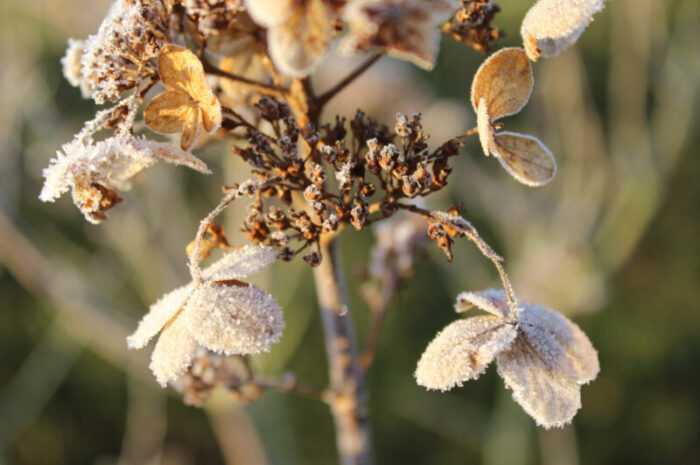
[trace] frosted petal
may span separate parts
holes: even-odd
[[[197,344],[188,327],[186,320],[181,313],[169,322],[162,332],[152,354],[150,367],[154,374],[158,383],[165,387],[169,381],[173,381],[183,373],[189,366],[197,348]]]
[[[272,344],[278,342],[284,327],[283,313],[275,299],[262,289],[251,284],[246,286],[210,283],[202,286],[195,291],[187,306],[183,316],[187,321],[193,336],[201,345],[213,351],[226,354],[253,354],[269,350]]]
[[[264,246],[251,246],[248,245],[228,252],[224,255],[216,262],[203,271],[203,276],[208,279],[218,281],[237,279],[241,279],[256,273],[275,262],[277,258],[277,253],[273,248]]]
[[[475,379],[484,372],[488,365],[498,353],[508,348],[516,335],[516,329],[513,325],[501,322],[498,318],[490,316],[478,316],[466,319],[458,320],[450,324],[439,333],[428,346],[418,363],[415,375],[418,384],[430,389],[445,391],[461,385],[468,380]]]
[[[176,289],[165,295],[150,307],[149,311],[141,320],[135,332],[127,338],[127,342],[129,349],[138,349],[144,347],[166,324],[182,307],[193,290],[192,283]]]
[[[504,131],[496,134],[493,139],[494,143],[490,148],[492,153],[497,157],[503,168],[517,180],[526,185],[534,187],[545,185],[553,179],[557,171],[556,161],[551,152],[540,140],[533,136]]]
[[[497,289],[489,289],[481,292],[463,292],[458,295],[455,307],[457,312],[464,312],[469,310],[475,306],[482,310],[490,313],[502,319],[508,319],[510,316],[510,311],[506,294],[503,290]]]

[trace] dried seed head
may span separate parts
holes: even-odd
[[[321,264],[322,258],[321,254],[317,251],[311,251],[309,252],[303,256],[303,260],[312,267],[316,267]]]

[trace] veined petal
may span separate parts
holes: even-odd
[[[293,77],[302,77],[310,74],[325,54],[333,34],[333,13],[328,5],[322,0],[309,0],[302,6],[295,6],[293,12],[286,21],[268,30],[268,45],[272,59],[281,72]]]
[[[197,347],[197,344],[188,327],[186,319],[180,314],[170,321],[163,330],[156,345],[152,354],[150,367],[160,385],[165,387],[169,381],[173,381],[187,369],[191,362]]]
[[[510,309],[508,305],[508,300],[506,294],[503,290],[495,289],[490,289],[480,292],[463,292],[458,295],[455,307],[457,312],[464,312],[469,310],[475,306],[482,310],[492,314],[503,320],[510,318]]]
[[[491,151],[499,160],[504,168],[517,180],[526,185],[535,187],[545,185],[554,178],[557,168],[556,162],[551,152],[540,140],[533,136],[510,132],[501,132],[494,135],[494,143],[491,147]]]
[[[149,128],[154,131],[163,134],[177,133],[182,131],[197,109],[192,99],[187,95],[181,92],[175,91],[166,91],[151,100],[144,110],[144,121]]]
[[[189,116],[185,121],[184,127],[182,131],[181,142],[181,149],[187,151],[194,147],[199,137],[202,115],[202,111],[197,104],[189,107]]]
[[[203,276],[207,279],[213,281],[221,281],[239,279],[247,277],[260,271],[273,263],[277,260],[277,252],[273,248],[265,246],[257,246],[246,245],[246,246],[232,250],[223,255],[218,261],[211,265],[203,271]]]
[[[486,109],[492,121],[519,112],[529,99],[534,83],[531,64],[525,52],[519,48],[504,48],[493,54],[481,64],[474,77],[471,89],[471,99],[474,110],[478,112],[478,106],[481,99],[485,99]]]
[[[262,289],[251,284],[247,285],[209,283],[201,286],[194,292],[183,314],[194,337],[199,344],[213,351],[226,354],[252,354],[268,351],[271,345],[279,341],[284,325],[282,310],[274,298]]]
[[[180,311],[193,290],[192,283],[178,288],[165,295],[150,307],[149,312],[141,319],[135,332],[127,338],[127,342],[129,349],[138,349],[144,347],[166,324],[170,320]]]
[[[475,379],[484,372],[488,365],[498,353],[508,348],[516,335],[516,329],[514,325],[505,323],[492,316],[479,316],[470,318],[458,320],[450,324],[439,333],[427,347],[418,364],[415,375],[418,384],[430,389],[445,391],[461,385],[468,380]]]
[[[222,119],[222,113],[221,106],[217,98],[211,89],[203,73],[193,68],[189,68],[189,82],[188,86],[191,92],[191,96],[198,104],[201,109],[202,117],[202,124],[204,128],[208,133],[212,133],[221,125]]]
[[[158,71],[164,86],[169,90],[174,91],[178,91],[190,94],[188,83],[190,79],[190,68],[193,68],[203,75],[204,73],[203,67],[199,59],[188,49],[175,45],[170,44],[163,47],[159,53],[158,58]]]

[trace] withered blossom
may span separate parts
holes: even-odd
[[[245,0],[245,5],[249,14],[257,24],[267,28],[269,53],[281,73],[294,77],[302,77],[310,74],[324,56],[334,34],[335,28],[334,23],[337,17],[335,1],[330,0]]]
[[[345,53],[358,53],[374,49],[384,52],[401,59],[407,60],[426,70],[431,70],[434,66],[438,54],[441,34],[438,24],[446,20],[459,7],[455,0],[353,0],[347,5],[342,16],[349,26],[349,31],[342,41],[340,47]]]
[[[495,358],[498,366],[498,372],[508,388],[513,391],[513,397],[538,424],[546,428],[563,426],[571,421],[581,406],[580,386],[594,380],[599,371],[597,352],[580,328],[560,313],[535,304],[519,303],[513,313],[509,305],[504,291],[491,289],[480,292],[464,292],[457,297],[456,311],[463,312],[475,307],[489,314],[454,321],[442,330],[428,346],[419,361],[415,374],[417,383],[429,389],[446,391],[480,376]]]
[[[259,287],[239,280],[257,272],[273,263],[277,258],[276,250],[263,246],[246,246],[226,253],[222,258],[201,272],[201,277],[167,294],[150,307],[149,312],[143,317],[136,331],[126,339],[130,349],[143,348],[157,333],[161,333],[152,355],[150,366],[158,382],[163,386],[179,377],[190,364],[199,346],[221,354],[253,354],[268,351],[271,345],[279,341],[284,325],[282,310],[274,298]]]
[[[150,129],[163,134],[182,133],[181,146],[183,150],[189,150],[196,144],[201,127],[208,133],[214,132],[221,124],[222,116],[220,103],[208,84],[201,62],[190,50],[174,45],[165,45],[158,55],[158,71],[166,92],[158,95],[144,108],[144,121]]]
[[[574,44],[593,19],[593,15],[601,11],[605,6],[607,0],[538,0],[530,9],[523,20],[521,27],[521,35],[523,39],[523,44],[529,58],[533,61],[537,61],[541,56],[548,57],[555,56],[564,51]]]
[[[534,83],[531,64],[523,50],[519,48],[503,48],[485,60],[475,74],[471,89],[471,102],[476,113],[479,138],[485,155],[494,155],[504,168],[517,180],[529,186],[541,186],[552,180],[556,173],[556,162],[550,150],[538,139],[533,136],[507,131],[496,132],[495,121],[502,117],[518,113],[529,100]]]

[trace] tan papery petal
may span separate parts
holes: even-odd
[[[146,125],[153,131],[163,134],[169,134],[182,132],[184,128],[194,117],[195,110],[199,111],[192,99],[184,93],[176,91],[168,91],[158,95],[150,101],[144,110],[144,120]]]
[[[189,68],[190,78],[189,86],[192,92],[191,96],[200,105],[202,116],[202,124],[204,128],[208,133],[212,133],[221,125],[222,117],[221,105],[209,86],[205,76],[194,68]]]
[[[190,114],[189,112],[190,117],[185,124],[182,132],[181,141],[181,148],[187,151],[194,147],[199,137],[202,111],[197,105],[189,107]]]
[[[158,68],[160,76],[164,86],[169,90],[176,90],[191,95],[191,91],[188,85],[190,78],[190,68],[193,68],[203,74],[204,74],[203,66],[198,58],[188,49],[175,45],[170,44],[163,47],[158,56]]]
[[[557,168],[556,162],[550,150],[538,139],[532,136],[509,132],[501,132],[494,135],[494,143],[491,148],[492,153],[498,158],[504,168],[517,180],[529,186],[541,186],[548,183],[554,178]]]

